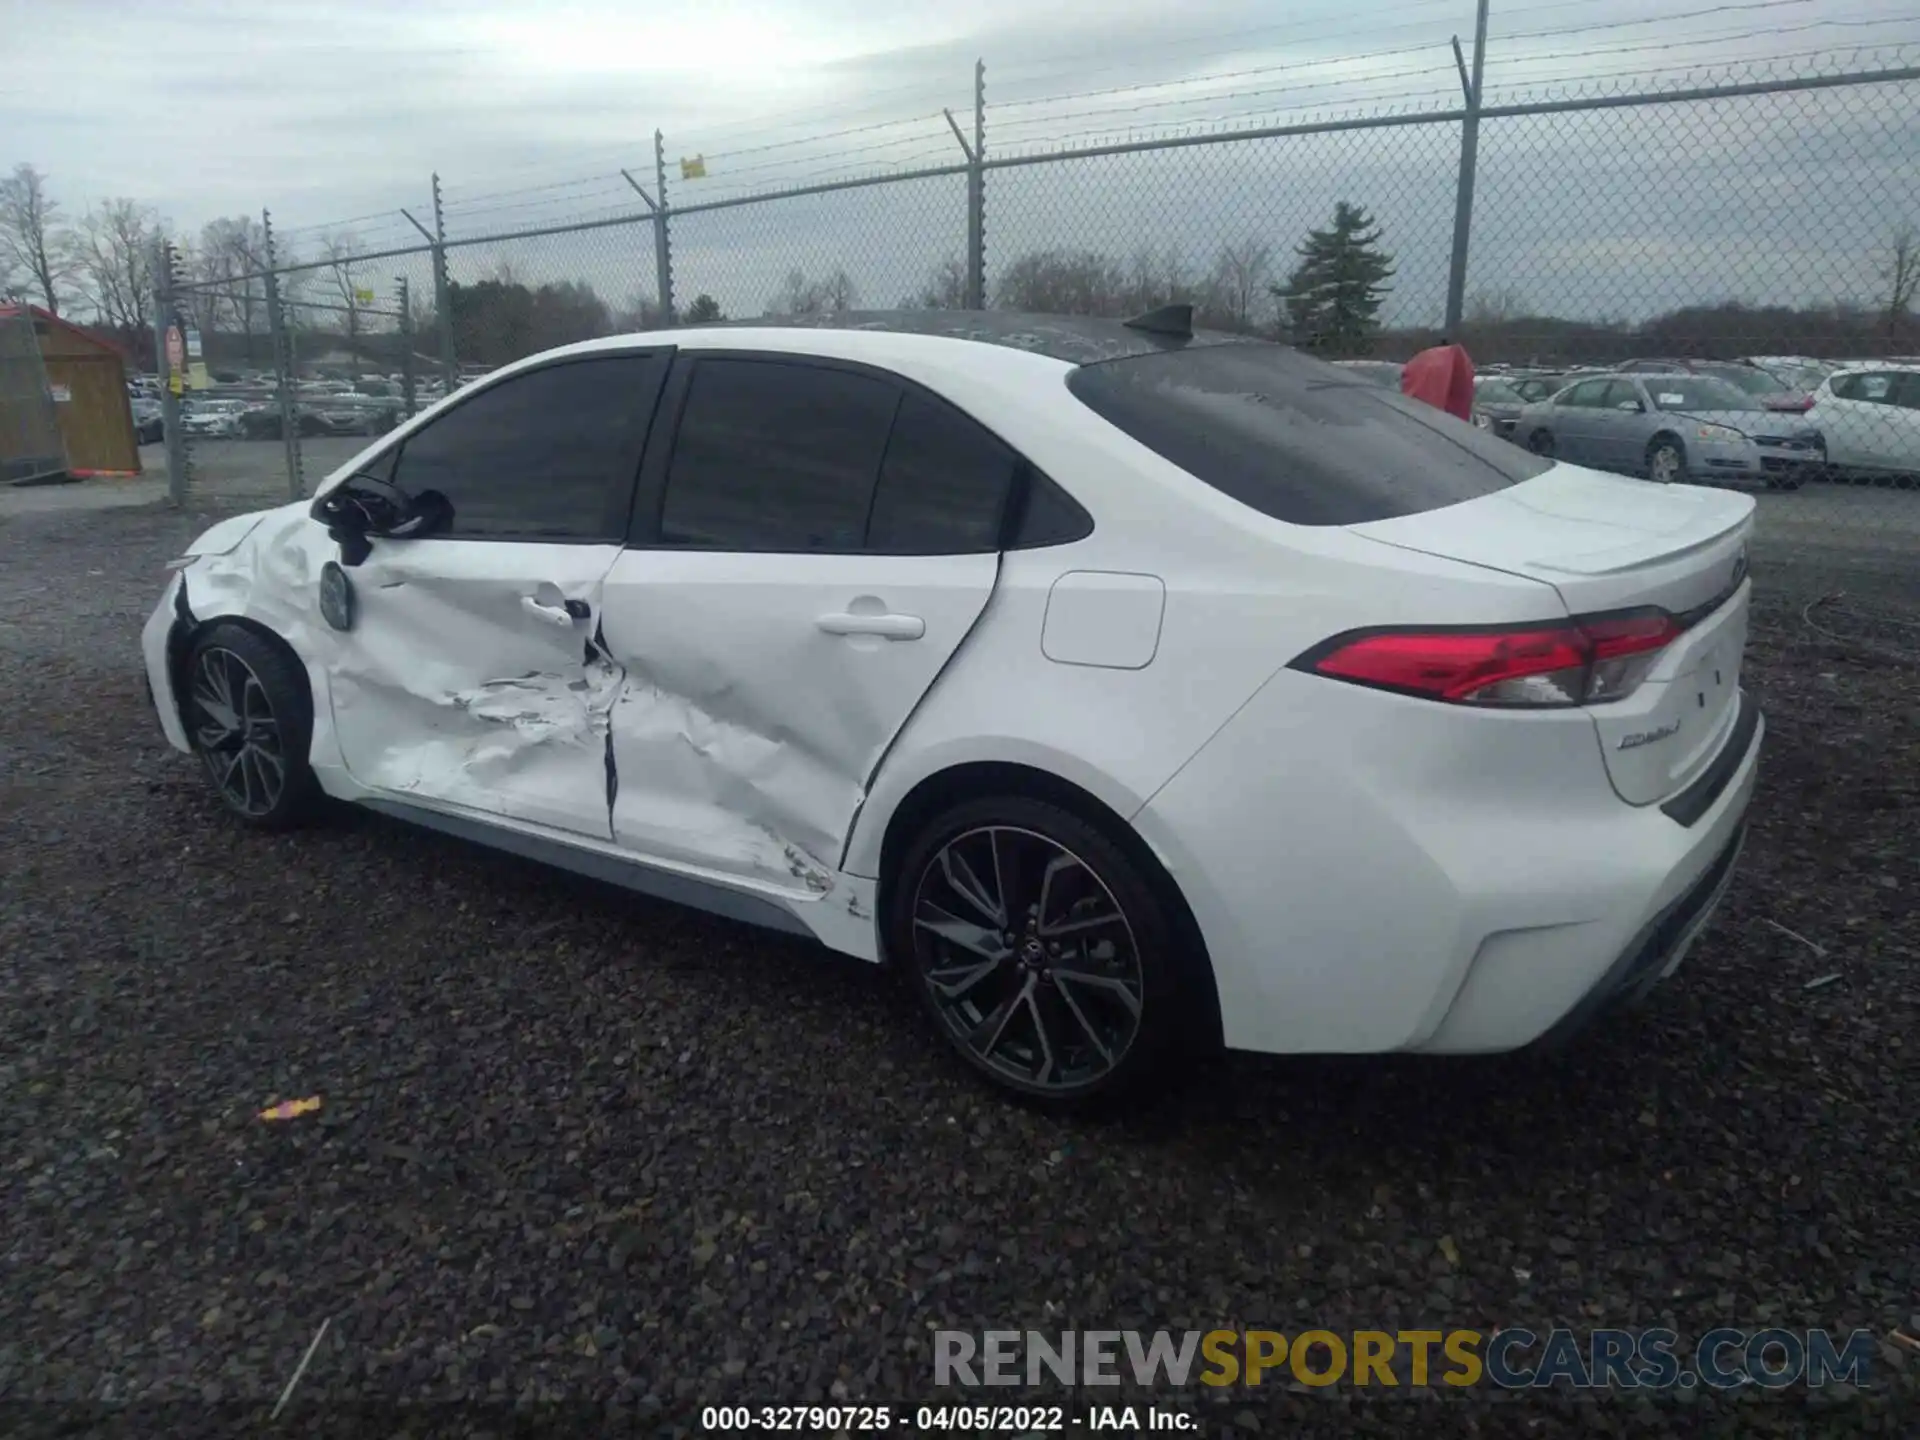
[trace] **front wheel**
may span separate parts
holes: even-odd
[[[305,675],[296,661],[255,631],[233,622],[214,622],[195,639],[187,660],[184,717],[190,739],[224,805],[246,824],[263,829],[285,829],[309,817],[318,802],[319,788],[308,762],[312,715]]]
[[[1057,805],[1017,795],[965,802],[937,818],[912,842],[890,880],[886,932],[889,955],[902,969],[937,1028],[968,1066],[998,1085],[1049,1107],[1069,1108],[1118,1099],[1160,1068],[1196,1030],[1196,1004],[1205,991],[1198,958],[1180,953],[1174,923],[1156,886],[1104,831]]]
[[[1688,475],[1684,453],[1678,441],[1671,437],[1663,436],[1655,439],[1648,448],[1646,462],[1648,478],[1657,483],[1667,484],[1684,483]]]
[[[1555,443],[1551,432],[1543,429],[1533,431],[1528,437],[1527,447],[1532,453],[1547,458],[1553,458],[1555,454]]]

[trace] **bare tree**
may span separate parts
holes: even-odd
[[[74,275],[80,290],[99,323],[126,336],[136,335],[145,328],[154,282],[155,249],[163,234],[158,214],[128,197],[101,201],[86,213],[70,243]]]
[[[998,308],[1045,314],[1114,315],[1118,313],[1128,277],[1125,271],[1097,251],[1057,248],[1025,253],[1012,260],[996,279],[993,304]]]
[[[363,247],[358,237],[349,231],[341,231],[324,237],[321,243],[321,252],[331,284],[345,310],[345,332],[349,357],[358,362],[361,308],[361,288],[356,274],[357,258]]]
[[[957,256],[951,256],[938,264],[917,292],[903,302],[903,309],[950,310],[965,308],[967,293],[967,272],[963,261]]]
[[[792,270],[765,307],[768,314],[794,316],[841,313],[856,307],[858,303],[857,290],[844,269],[837,268],[819,280],[811,280],[800,270]]]
[[[1250,237],[1236,244],[1222,244],[1207,278],[1201,308],[1207,325],[1248,334],[1261,328],[1260,314],[1266,307],[1272,275],[1273,245]]]
[[[40,301],[50,313],[58,314],[61,289],[70,278],[72,269],[68,253],[71,237],[61,221],[60,206],[47,191],[47,177],[32,165],[22,162],[0,184],[0,272],[24,273],[28,284],[39,291]]]
[[[1195,286],[1179,253],[1171,247],[1162,253],[1144,246],[1134,252],[1128,261],[1126,278],[1118,296],[1119,307],[1126,315],[1137,315],[1169,304],[1192,303],[1197,299]]]
[[[253,335],[265,318],[265,284],[258,274],[266,267],[265,235],[261,224],[249,215],[214,219],[205,226],[193,258],[192,273],[207,289],[206,316],[202,328],[211,344],[213,332],[225,324],[240,335],[245,364],[253,363]]]
[[[1920,235],[1912,225],[1902,225],[1896,229],[1891,238],[1887,265],[1883,273],[1889,287],[1885,310],[1886,341],[1890,351],[1897,347],[1899,335],[1920,285]]]
[[[1526,315],[1526,304],[1517,291],[1507,288],[1476,291],[1468,300],[1464,317],[1465,323],[1475,326],[1488,326],[1504,324]]]

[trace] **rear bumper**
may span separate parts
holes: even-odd
[[[1471,1052],[1563,1044],[1607,1010],[1642,997],[1678,968],[1695,940],[1706,929],[1733,879],[1746,834],[1745,816],[1756,781],[1764,723],[1756,704],[1743,693],[1734,731],[1706,773],[1678,797],[1641,812],[1650,823],[1665,826],[1665,833],[1649,832],[1648,841],[1678,842],[1677,861],[1646,899],[1625,942],[1603,949],[1605,929],[1594,927],[1551,928],[1532,933],[1509,932],[1488,937],[1441,1024],[1417,1049],[1434,1052]],[[1534,989],[1535,1003],[1526,1005],[1513,991],[1522,983]],[[1550,1006],[1537,1001],[1558,996]]]
[[[1756,781],[1764,726],[1758,714],[1731,729],[1708,783],[1669,799],[1699,809],[1691,823],[1656,804],[1628,805],[1614,791],[1581,711],[1489,717],[1289,674],[1278,678],[1132,819],[1185,896],[1209,951],[1227,1047],[1268,1053],[1497,1052],[1528,1047],[1585,1006],[1668,970],[1709,918],[1738,855],[1738,836]],[[1499,746],[1489,753],[1484,726],[1500,728]]]
[[[1599,982],[1554,1026],[1534,1043],[1537,1048],[1554,1048],[1567,1042],[1603,1013],[1643,997],[1677,968],[1695,939],[1703,931],[1731,883],[1746,834],[1744,822],[1737,827],[1732,838],[1700,878],[1645,926]]]

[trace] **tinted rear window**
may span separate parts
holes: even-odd
[[[1378,387],[1279,344],[1244,344],[1175,351],[1084,366],[1069,375],[1069,388],[1083,403],[1121,430],[1206,483],[1273,518],[1299,525],[1348,525],[1414,514],[1477,498],[1546,472],[1551,463],[1423,403]]]

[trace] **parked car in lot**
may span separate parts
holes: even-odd
[[[1815,390],[1808,418],[1819,426],[1826,439],[1826,455],[1831,472],[1840,479],[1889,480],[1908,487],[1920,480],[1920,366],[1874,364],[1833,373]]]
[[[314,499],[222,521],[186,547],[142,636],[146,673],[168,741],[198,756],[226,808],[257,828],[294,824],[324,794],[894,965],[965,1063],[1006,1088],[1061,1105],[1116,1094],[1215,1044],[1267,1052],[1493,1052],[1565,1032],[1668,975],[1713,913],[1735,866],[1764,726],[1740,687],[1754,500],[1718,489],[1650,486],[1524,452],[1430,407],[1274,343],[1188,331],[1162,311],[1148,325],[1003,313],[914,312],[700,327],[590,341],[510,364],[380,439],[319,482]]]
[[[1755,398],[1767,409],[1805,413],[1812,404],[1808,391],[1790,384],[1777,373],[1767,368],[1745,362],[1676,360],[1644,360],[1624,362],[1616,368],[1619,372],[1646,374],[1677,373],[1700,375],[1718,379]]]
[[[1740,363],[1758,367],[1768,371],[1792,389],[1809,394],[1830,374],[1838,367],[1836,363],[1804,356],[1779,356],[1762,355],[1740,357]]]
[[[157,399],[135,398],[130,403],[137,444],[142,445],[158,443],[164,438],[163,406]]]
[[[1475,377],[1473,401],[1473,421],[1475,425],[1504,439],[1511,436],[1515,422],[1529,401],[1517,383],[1504,377],[1483,375]]]
[[[374,436],[390,431],[400,418],[400,401],[351,392],[344,392],[316,399],[309,405],[322,434]]]
[[[275,398],[249,405],[242,413],[239,422],[240,434],[249,439],[283,439],[285,429],[279,400]],[[293,407],[296,435],[303,437],[312,437],[328,433],[315,414],[309,401],[300,400]]]
[[[1504,377],[1507,382],[1528,404],[1549,398],[1565,385],[1563,372],[1544,371],[1517,371]]]
[[[1648,375],[1615,373],[1581,379],[1542,403],[1526,407],[1516,422],[1514,433],[1533,452],[1668,483],[1761,483],[1769,488],[1794,489],[1824,470],[1826,456],[1820,432],[1799,417],[1770,411],[1755,398],[1713,377],[1676,373]]]
[[[225,399],[184,401],[180,421],[182,433],[186,436],[200,438],[234,438],[241,434],[240,417],[248,407],[244,401]]]

